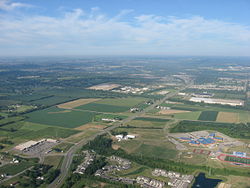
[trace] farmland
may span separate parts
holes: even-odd
[[[207,121],[216,121],[218,112],[216,111],[203,111],[200,115],[198,119],[198,120]]]
[[[35,123],[45,124],[50,125],[64,127],[69,128],[73,128],[93,121],[93,117],[97,114],[92,112],[72,111],[66,111],[59,109],[55,107],[51,107],[46,109],[30,113],[27,115],[29,119],[27,121]]]
[[[141,103],[145,101],[145,99],[143,98],[135,98],[130,97],[126,98],[110,99],[105,99],[101,100],[91,103],[77,107],[76,109],[88,110],[92,111],[101,112],[113,112],[111,113],[118,112],[116,113],[128,111],[130,108]]]
[[[220,122],[224,122],[235,123],[240,122],[239,119],[239,115],[238,113],[228,112],[219,112],[217,117],[216,121]]]
[[[57,106],[58,108],[69,109],[75,108],[79,106],[80,106],[93,102],[100,100],[101,99],[94,99],[91,98],[87,99],[79,99],[68,102],[58,105]]]

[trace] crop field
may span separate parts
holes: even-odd
[[[126,98],[120,98],[108,99],[104,99],[96,102],[94,103],[100,104],[104,104],[117,106],[121,106],[132,107],[141,103],[147,100],[147,99],[139,97],[128,97]]]
[[[58,96],[54,96],[46,98],[38,100],[37,100],[31,103],[38,104],[47,106],[51,106],[53,105],[62,103],[66,101],[68,101],[74,99],[70,97]]]
[[[60,127],[44,125],[30,122],[26,122],[20,121],[20,122],[7,125],[13,131],[9,131],[7,128],[1,130],[0,133],[1,138],[10,140],[15,144],[32,139],[38,139],[46,137],[47,138],[65,138],[70,136],[79,132],[79,131],[71,129],[61,128]],[[11,145],[8,147],[12,147]]]
[[[128,111],[130,108],[131,107],[123,106],[119,106],[103,104],[91,103],[78,107],[77,108],[77,109],[93,111],[98,112],[109,112],[113,113],[118,112],[116,113]]]
[[[219,112],[217,117],[216,121],[220,122],[224,122],[235,123],[239,122],[239,115],[238,113],[228,112]]]
[[[143,98],[135,97],[134,98],[130,97],[126,98],[122,98],[106,99],[101,100],[84,105],[78,107],[75,109],[90,110],[88,111],[105,112],[109,112],[113,113],[118,112],[116,113],[128,111],[131,107],[135,106],[145,101],[147,99]]]
[[[51,125],[69,128],[74,128],[85,124],[91,122],[96,114],[96,113],[91,112],[73,111],[60,113],[60,112],[64,111],[55,107],[51,107],[43,110],[37,111],[27,114],[28,118],[27,121],[37,123]]]
[[[205,111],[201,112],[201,113],[198,119],[198,120],[209,121],[216,121],[217,116],[218,112],[216,111]]]
[[[89,98],[87,99],[79,99],[68,102],[58,105],[57,106],[58,108],[69,109],[76,108],[76,107],[84,105],[90,103],[100,100],[101,99]]]
[[[191,111],[177,110],[169,109],[171,110],[162,110],[158,113],[164,115],[172,114],[185,113],[189,112]]]
[[[250,111],[246,111],[246,112],[239,113],[239,117],[241,122],[246,122],[244,123],[250,122]]]
[[[170,120],[168,119],[157,118],[147,117],[138,117],[133,120],[136,120],[144,121],[157,122],[167,122]]]
[[[176,114],[175,113],[174,118],[179,119],[194,120],[198,120],[198,119],[200,116],[201,112],[199,111],[193,111],[195,112],[182,113]]]

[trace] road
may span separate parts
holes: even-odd
[[[183,90],[189,86],[189,84],[187,84],[187,85],[176,91],[168,94],[162,99],[155,102],[153,104],[146,108],[142,111],[135,113],[120,122],[118,122],[109,127],[102,131],[94,135],[87,139],[82,140],[78,143],[71,147],[67,152],[65,156],[60,169],[61,171],[60,175],[47,187],[50,188],[56,188],[61,187],[61,186],[67,175],[71,164],[73,159],[74,153],[80,148],[91,140],[100,135],[106,134],[107,132],[112,130],[128,122],[129,122],[137,117],[141,116],[147,112],[153,109],[157,106],[164,102],[166,100],[174,96],[178,93]]]

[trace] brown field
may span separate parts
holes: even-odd
[[[114,150],[117,150],[121,147],[119,145],[115,144],[113,144],[112,147]]]
[[[238,113],[228,112],[219,112],[218,116],[217,117],[216,121],[222,122],[226,122],[233,123],[239,122],[239,115]]]
[[[56,106],[59,108],[68,109],[70,109],[83,105],[93,102],[100,100],[101,99],[90,98],[88,99],[78,99],[73,101],[67,102]]]
[[[99,85],[92,86],[86,89],[90,89],[97,90],[102,90],[106,91],[122,86],[118,84],[101,84]]]
[[[177,110],[161,110],[161,111],[157,113],[165,115],[169,114],[173,114],[182,113],[190,112],[191,111]]]
[[[79,130],[80,130],[80,131],[92,128],[97,129],[102,129],[106,127],[105,125],[99,125],[93,124],[89,123],[91,124],[86,124],[78,127],[74,129]]]
[[[69,110],[63,110],[65,111],[53,112],[48,112],[48,114],[58,114],[72,112]]]

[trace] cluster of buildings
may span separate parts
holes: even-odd
[[[118,142],[122,140],[124,140],[133,139],[137,137],[134,135],[126,135],[120,134],[115,136],[118,141]]]
[[[165,182],[153,179],[143,176],[138,176],[136,179],[136,183],[140,184],[142,187],[147,188],[163,188],[165,186]]]
[[[127,184],[134,184],[135,180],[130,178],[122,177],[116,177],[109,174],[113,174],[117,171],[126,170],[130,168],[131,168],[131,162],[129,160],[125,159],[116,156],[112,156],[108,158],[111,161],[119,163],[115,165],[107,165],[100,169],[95,172],[95,176],[99,176],[105,179],[107,179],[111,181],[121,182]]]
[[[107,118],[102,118],[101,120],[105,122],[116,122],[118,120]]]
[[[247,156],[248,155],[244,152],[238,152],[235,151],[234,150],[233,155],[237,157],[246,158]]]
[[[113,90],[113,91],[121,93],[126,93],[126,94],[130,93],[135,94],[143,94],[144,92],[149,90],[149,89],[148,87],[138,88],[133,87],[129,86],[123,86],[125,87],[121,87],[120,89]]]
[[[88,152],[90,151],[84,151],[83,153],[85,154],[85,158],[83,162],[83,163],[80,164],[74,172],[74,173],[83,174],[84,174],[85,171],[89,165],[93,162],[95,158],[95,154],[93,153]]]
[[[131,107],[130,112],[135,113],[140,111],[140,109],[138,108],[132,108]]]
[[[237,100],[221,99],[214,98],[198,97],[191,97],[189,100],[189,101],[194,102],[203,102],[209,104],[219,104],[223,105],[238,106],[242,106],[244,105],[244,101],[242,100]]]
[[[189,143],[189,145],[193,146],[197,146],[201,145],[205,146],[209,146],[216,143],[216,141],[223,141],[223,138],[221,137],[216,136],[216,134],[215,133],[211,133],[206,137],[201,137],[197,138],[191,137],[179,137],[179,138],[181,141]]]
[[[57,143],[60,141],[52,139],[47,138],[49,139],[42,139],[38,141],[35,141],[31,140],[24,143],[20,144],[15,147],[15,149],[22,151],[28,151],[34,147],[38,146],[39,144],[43,144],[47,142],[50,143]]]
[[[221,90],[236,91],[241,91],[245,90],[245,87],[244,86],[230,85],[224,85],[208,84],[205,84],[201,85],[193,85],[189,88],[197,89],[208,90]]]
[[[194,176],[192,175],[181,175],[180,173],[168,171],[161,169],[155,169],[152,173],[153,176],[161,176],[170,178],[170,182],[169,180],[168,185],[174,188],[188,188],[189,186],[192,182],[194,178]]]
[[[157,105],[155,108],[157,109],[164,110],[170,110],[172,108],[168,107],[162,106]]]

